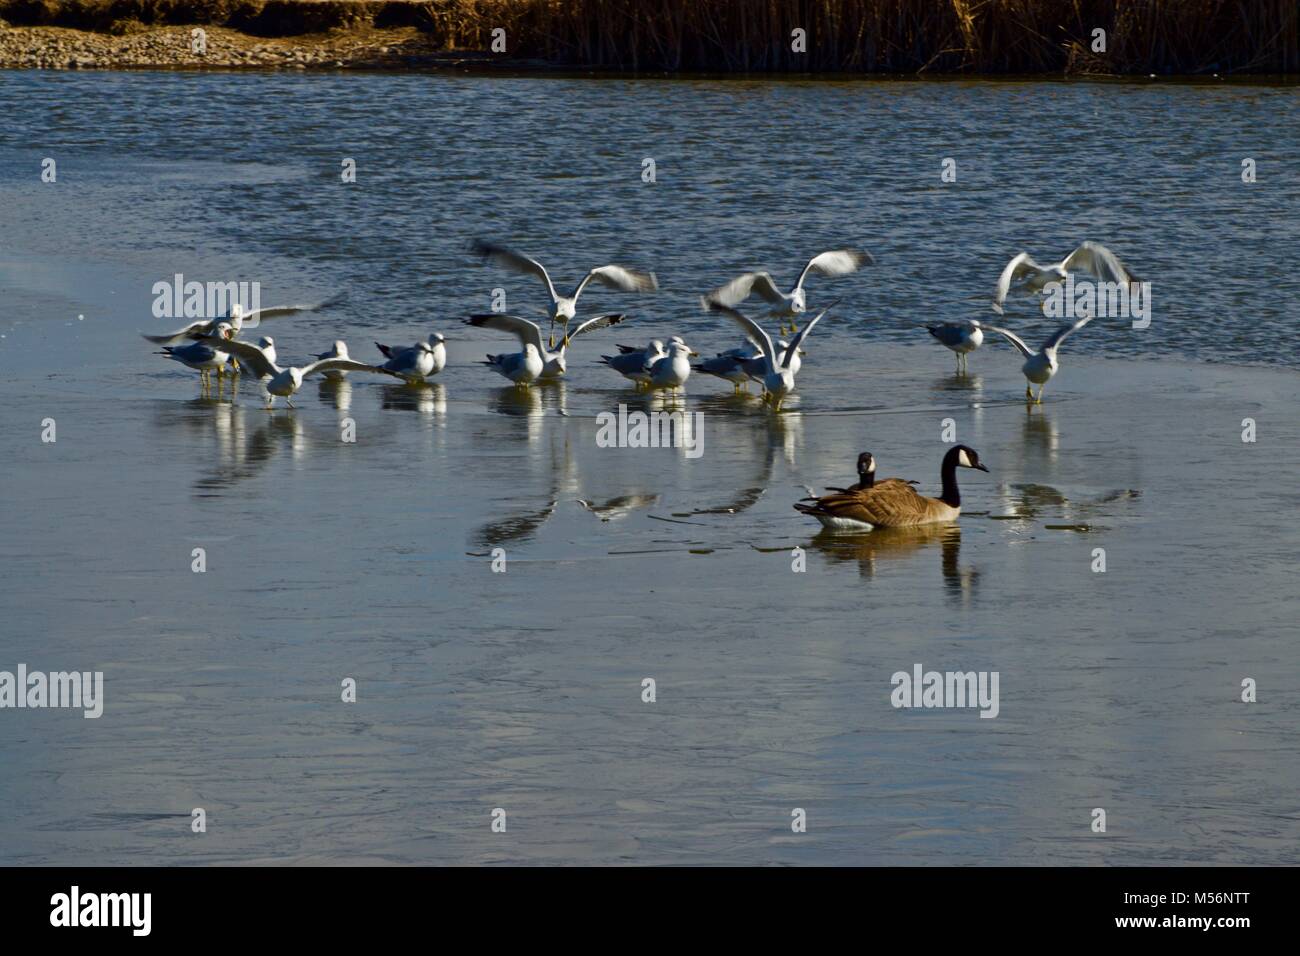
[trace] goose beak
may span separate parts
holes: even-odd
[[[986,473],[989,473],[989,469],[983,464],[981,463],[973,467]]]

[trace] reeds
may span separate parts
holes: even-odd
[[[371,23],[380,26],[416,26],[443,49],[488,51],[494,28],[506,30],[508,57],[605,70],[634,71],[849,73],[946,73],[989,74],[1087,72],[1119,74],[1292,73],[1300,71],[1300,4],[1295,0],[429,0],[425,2],[373,0],[0,0],[0,16],[14,24],[47,23],[98,29],[115,20],[134,19],[147,23],[204,23],[225,25],[264,35],[283,35]],[[1093,50],[1095,29],[1105,30],[1105,51]],[[805,30],[806,51],[795,50],[794,30]]]

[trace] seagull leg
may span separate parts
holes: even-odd
[[[1027,383],[1026,390],[1026,399],[1033,399],[1032,389],[1031,385]]]
[[[1042,395],[1045,388],[1045,383],[1040,387],[1036,401],[1036,404],[1042,404]]]

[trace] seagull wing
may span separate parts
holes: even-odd
[[[160,335],[152,335],[141,333],[144,339],[155,344],[170,344],[183,338],[195,337],[209,330],[215,324],[206,320],[200,320],[174,332]]]
[[[1056,331],[1043,345],[1043,351],[1057,348],[1063,341],[1067,337],[1075,331],[1082,328],[1092,320],[1093,315],[1086,315],[1072,324],[1063,326]]]
[[[221,348],[249,367],[259,378],[278,374],[282,370],[269,360],[260,348],[254,344],[237,340],[230,340],[223,343]]]
[[[623,313],[607,313],[592,318],[583,322],[570,332],[568,337],[571,339],[585,332],[596,331],[622,322],[628,317]]]
[[[703,299],[707,308],[709,301],[717,302],[725,306],[734,307],[755,293],[770,303],[780,303],[786,301],[789,297],[782,293],[769,273],[765,272],[754,272],[741,275],[707,294]]]
[[[466,324],[479,328],[485,328],[508,333],[516,336],[523,345],[533,344],[541,354],[546,352],[540,327],[535,323],[522,317],[501,313],[490,313],[486,314],[474,314],[464,320]]]
[[[1009,291],[1012,282],[1031,272],[1042,271],[1027,252],[1021,252],[1010,260],[1004,268],[998,280],[995,298],[993,304],[994,312],[1002,313],[1002,305]]]
[[[774,346],[770,336],[758,323],[739,312],[717,301],[709,301],[709,308],[728,317],[737,324],[750,342],[763,353],[762,358],[767,372],[771,373],[776,371]],[[816,320],[804,327],[800,340]]]
[[[839,300],[837,300],[817,314],[814,318],[803,326],[780,358],[781,367],[788,368],[793,358],[798,352],[803,341],[817,323]]]
[[[606,265],[590,271],[574,290],[572,297],[575,301],[588,284],[594,280],[609,287],[630,292],[649,292],[658,290],[658,281],[655,274],[628,269],[617,265]]]
[[[850,249],[826,251],[810,259],[800,276],[795,288],[801,288],[810,273],[828,276],[835,276],[853,273],[864,265],[873,264],[874,260],[867,252]]]
[[[345,358],[328,358],[319,360],[301,368],[301,372],[304,378],[310,375],[330,371],[360,371],[391,375],[395,377],[400,377],[394,371]]]
[[[1080,271],[1086,272],[1104,281],[1122,283],[1130,283],[1139,281],[1136,277],[1132,276],[1114,253],[1102,245],[1089,241],[1085,241],[1063,261],[1062,266],[1067,272]]]
[[[982,327],[988,331],[999,333],[1005,337],[1027,358],[1031,357],[1035,354],[1020,337],[1005,329],[999,327],[988,325]]]
[[[494,264],[518,273],[535,275],[544,282],[553,301],[558,298],[555,288],[545,268],[536,260],[499,245],[479,240],[475,240],[471,247],[473,252],[486,260],[491,260]]]

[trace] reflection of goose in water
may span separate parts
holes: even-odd
[[[1055,487],[1036,483],[1011,484],[1009,493],[1004,496],[1005,514],[1030,519],[1041,517],[1056,518],[1072,521],[1081,520],[1111,513],[1108,505],[1131,501],[1140,497],[1140,491],[1129,489],[1116,489],[1095,498],[1074,500],[1070,498]]]
[[[974,567],[960,568],[961,527],[955,523],[898,528],[879,529],[867,535],[847,536],[821,531],[809,543],[807,548],[821,551],[831,563],[857,562],[861,577],[870,579],[875,576],[878,561],[904,560],[936,545],[941,551],[941,571],[946,587],[964,600],[970,597],[978,584],[979,572]]]
[[[649,507],[655,504],[659,498],[659,494],[629,494],[615,497],[599,503],[579,498],[575,499],[583,508],[599,517],[602,522],[607,522],[624,517],[639,509]]]
[[[554,512],[558,504],[558,499],[552,499],[545,507],[535,512],[512,515],[486,523],[475,532],[473,540],[479,547],[494,547],[509,543],[525,541],[533,537]]]

